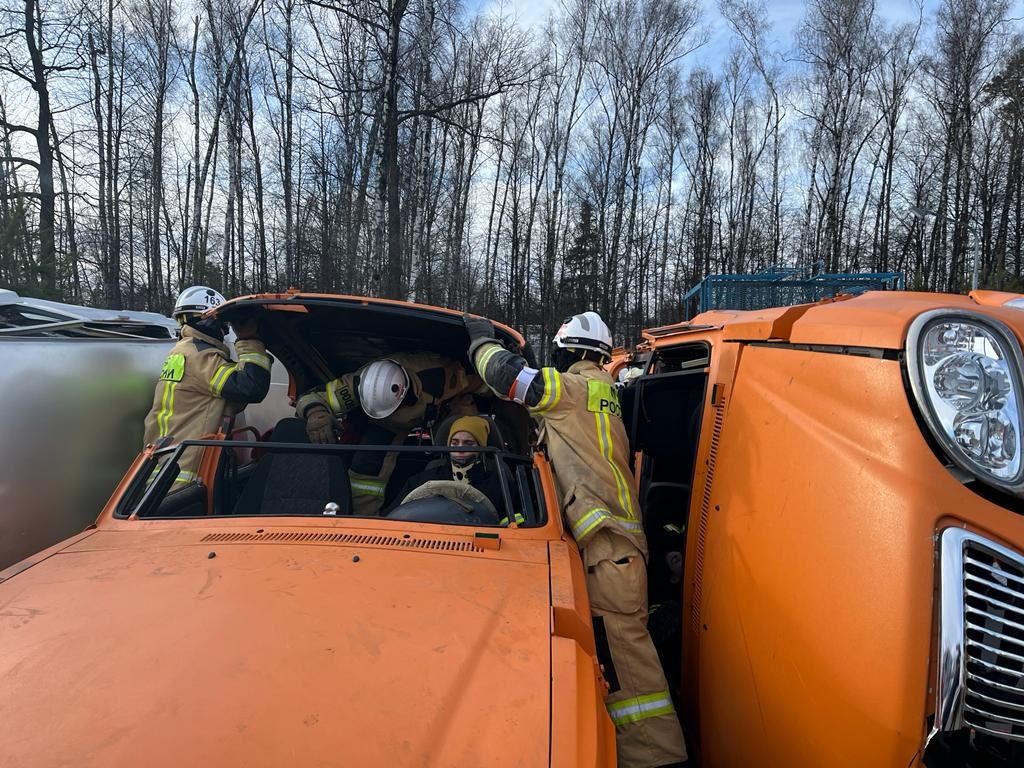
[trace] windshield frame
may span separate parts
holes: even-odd
[[[122,521],[222,520],[263,519],[275,517],[308,520],[319,519],[388,520],[387,514],[378,516],[343,514],[335,516],[288,513],[261,515],[212,514],[179,516],[164,516],[139,513],[159,506],[172,492],[170,487],[178,473],[180,457],[188,448],[259,449],[266,455],[276,453],[344,454],[349,453],[423,453],[449,455],[455,452],[470,452],[492,456],[499,465],[509,470],[509,474],[498,470],[498,478],[505,507],[509,514],[518,507],[512,503],[514,497],[520,500],[526,519],[524,524],[510,523],[508,527],[542,528],[550,521],[542,484],[531,456],[492,446],[454,446],[427,444],[407,445],[318,444],[249,440],[225,440],[212,438],[191,439],[153,449],[146,453],[127,483],[112,512],[112,518]],[[525,468],[529,477],[524,480],[515,470],[516,466]]]

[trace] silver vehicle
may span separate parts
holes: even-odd
[[[89,526],[142,446],[144,419],[152,401],[154,384],[168,350],[176,341],[177,325],[172,319],[155,313],[97,309],[21,297],[13,291],[0,289],[0,570]],[[270,394],[263,403],[249,407],[238,424],[247,424],[263,432],[291,411],[287,391],[287,372],[275,363]]]

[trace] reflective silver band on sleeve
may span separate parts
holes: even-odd
[[[520,371],[510,388],[507,396],[511,400],[525,405],[525,398],[531,384],[540,370],[524,366]]]

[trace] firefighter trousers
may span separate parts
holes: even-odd
[[[606,705],[616,729],[618,764],[621,768],[652,768],[685,761],[687,756],[683,735],[657,653],[647,630],[647,578],[644,558],[633,543],[607,528],[595,532],[586,543],[582,553],[587,573],[587,585],[592,611],[599,658],[610,687]]]
[[[380,514],[389,480],[394,470],[397,460],[397,454],[377,451],[361,451],[354,454],[348,473],[352,499],[352,514],[359,516],[375,516]],[[363,434],[359,444],[381,446],[402,444],[405,438],[404,434],[396,434],[378,424],[371,424]]]

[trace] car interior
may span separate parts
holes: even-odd
[[[348,468],[356,452],[377,451],[396,454],[395,465],[386,487],[382,507],[390,519],[468,525],[507,525],[508,516],[497,516],[490,502],[471,503],[448,487],[436,488],[437,494],[403,503],[397,497],[408,481],[433,463],[448,461],[447,435],[456,415],[445,414],[443,410],[432,426],[411,430],[401,445],[358,445],[359,435],[369,422],[360,409],[347,415],[339,446],[310,445],[302,419],[285,417],[267,434],[260,436],[237,431],[229,441],[233,450],[222,450],[222,441],[205,447],[219,453],[211,488],[202,482],[175,482],[177,445],[167,446],[138,474],[145,479],[134,485],[122,500],[115,514],[122,517],[177,518],[216,516],[344,516],[353,514]],[[491,427],[483,464],[493,472],[503,465],[505,508],[512,508],[512,519],[521,525],[540,525],[546,520],[540,489],[531,458],[531,422],[524,408],[489,395],[473,397],[477,412],[489,421]],[[347,357],[336,371],[354,370],[372,358]],[[197,442],[184,441],[182,449]]]
[[[471,503],[442,487],[437,495],[403,503],[397,497],[409,479],[436,461],[447,461],[447,433],[453,419],[442,406],[431,423],[411,431],[400,445],[356,445],[370,422],[359,408],[346,415],[339,446],[310,445],[301,419],[283,418],[268,435],[232,434],[232,450],[220,450],[211,485],[169,481],[155,470],[175,457],[170,447],[143,473],[147,478],[122,500],[117,515],[151,517],[252,516],[261,515],[341,516],[353,514],[348,469],[356,451],[377,451],[396,454],[395,466],[386,486],[383,507],[393,519],[484,525],[501,523],[481,505]],[[466,355],[469,340],[460,316],[414,305],[380,305],[344,297],[297,296],[286,299],[256,298],[224,305],[223,319],[257,318],[267,350],[285,364],[291,377],[293,395],[322,387],[326,382],[396,352],[434,352],[473,370]],[[524,407],[489,395],[473,395],[476,411],[490,421],[491,431],[484,464],[500,462],[509,470],[503,474],[514,521],[527,525],[539,525],[546,519],[531,457],[532,423]],[[499,327],[499,339],[512,347],[517,340]]]
[[[649,552],[648,569],[649,630],[669,681],[680,681],[682,574],[687,529],[691,516],[690,502],[701,423],[707,388],[710,347],[702,342],[657,351],[653,354],[642,376],[629,380],[620,390],[620,399],[633,457],[640,456],[639,465],[631,467],[638,478],[639,494]],[[673,696],[679,695],[673,686]]]
[[[397,460],[385,492],[382,509],[391,510],[384,516],[398,520],[475,525],[500,525],[502,520],[483,504],[469,504],[460,496],[452,497],[441,490],[437,495],[403,503],[397,497],[409,479],[434,463],[447,461],[450,450],[444,442],[454,416],[440,420],[432,431],[413,431],[400,446],[369,446],[352,443],[330,446],[310,445],[302,419],[283,418],[264,440],[188,441],[164,448],[141,470],[116,511],[119,517],[178,518],[217,516],[344,516],[353,514],[348,469],[355,452],[374,451],[397,453]],[[545,519],[542,496],[530,455],[514,452],[497,415],[482,413],[493,425],[482,461],[496,471],[499,464],[506,468],[507,506],[513,509],[513,519],[524,525],[541,525]],[[179,472],[176,460],[184,448],[203,444],[220,453],[211,489],[202,482],[173,482]],[[240,463],[238,455],[249,456]]]

